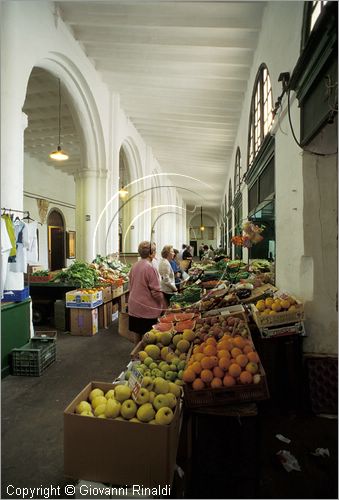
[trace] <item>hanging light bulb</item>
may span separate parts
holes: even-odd
[[[69,157],[66,152],[61,149],[61,89],[60,78],[59,81],[59,102],[58,123],[58,143],[57,150],[50,153],[49,157],[52,159],[59,161],[63,161],[68,159]]]
[[[125,198],[128,194],[128,193],[127,189],[123,186],[122,186],[119,191],[119,194],[121,198]]]
[[[204,225],[203,225],[202,210],[202,205],[201,208],[201,212],[200,216],[201,214],[201,218],[200,231],[202,231],[202,233],[205,229]]]

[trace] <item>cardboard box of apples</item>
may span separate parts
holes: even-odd
[[[170,485],[173,478],[179,437],[180,417],[180,409],[179,398],[182,387],[163,379],[154,382],[152,387],[141,387],[141,379],[132,387],[123,383],[90,382],[73,400],[64,411],[64,469],[66,477],[89,480],[120,485],[140,484],[149,487]]]

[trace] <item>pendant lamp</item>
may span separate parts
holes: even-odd
[[[200,231],[202,231],[202,233],[205,229],[204,225],[203,224],[202,209],[202,205],[201,207],[201,214],[200,212],[201,218]]]
[[[66,152],[61,149],[61,86],[60,79],[58,80],[59,84],[59,100],[58,121],[58,143],[57,150],[50,153],[49,157],[52,159],[59,161],[63,161],[68,159],[69,157]]]

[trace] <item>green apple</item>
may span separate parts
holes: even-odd
[[[180,379],[177,379],[173,382],[179,386],[183,386],[185,383],[184,381]]]
[[[125,380],[128,381],[130,377],[131,373],[131,371],[129,370],[127,370],[124,375]]]
[[[104,391],[98,388],[94,388],[90,393],[88,399],[92,402],[93,399],[98,396],[104,396]]]
[[[161,407],[157,412],[155,416],[155,419],[158,424],[163,425],[168,425],[172,422],[174,415],[172,410],[168,407]]]
[[[142,422],[148,422],[153,419],[155,415],[155,411],[151,403],[145,403],[138,408],[137,413],[137,418]]]
[[[98,415],[98,418],[106,419],[107,418],[105,414],[106,413],[102,413]]]
[[[81,414],[85,411],[91,411],[91,405],[86,401],[81,401],[76,407],[75,411],[77,414]]]
[[[173,337],[172,341],[175,347],[176,345],[177,347],[178,342],[182,340],[183,339],[183,335],[181,334],[177,334]]]
[[[184,370],[186,366],[186,361],[184,360],[179,360],[178,364],[177,367],[178,365],[178,370]]]
[[[147,403],[149,400],[149,392],[146,388],[142,387],[141,387],[137,396],[136,399],[137,404],[142,405],[145,403]]]
[[[95,410],[97,406],[108,403],[107,402],[107,400],[103,395],[101,396],[96,396],[92,401],[92,408]]]
[[[94,417],[93,413],[92,412],[88,410],[85,410],[79,415],[84,416]]]
[[[112,398],[108,399],[105,410],[105,413],[106,417],[113,418],[117,418],[115,417],[119,416],[121,407],[121,403]]]
[[[120,411],[122,417],[128,420],[129,420],[134,417],[135,417],[137,410],[137,406],[135,402],[131,399],[126,399],[128,400],[124,400],[121,406]]]
[[[184,370],[179,370],[177,374],[177,378],[181,380],[183,375]]]
[[[167,346],[161,348],[161,359],[165,361],[166,361],[166,356],[168,355],[169,351],[169,347]]]
[[[107,399],[115,398],[114,397],[114,389],[110,389],[110,390],[106,392],[105,397]]]
[[[95,408],[94,415],[97,417],[105,412],[106,407],[107,403],[107,399],[105,404],[100,404]]]
[[[160,336],[160,343],[164,346],[168,346],[171,342],[172,338],[172,334],[169,332],[161,332]]]
[[[153,380],[151,376],[144,376],[142,382],[142,387],[144,387],[149,391],[151,391],[153,388]]]
[[[153,403],[154,399],[156,395],[157,394],[153,391],[150,391],[149,394],[149,402],[152,403]]]
[[[175,383],[171,382],[169,384],[169,392],[174,394],[176,397],[180,397],[181,393],[181,389],[180,386]]]
[[[169,366],[170,370],[176,372],[177,370],[177,365],[173,363],[172,362]]]
[[[170,392],[166,394],[166,397],[168,401],[168,408],[169,406],[172,410],[176,407],[177,403],[177,399],[175,395],[172,393]]]
[[[153,401],[153,407],[158,411],[161,407],[169,407],[167,394],[160,394],[156,395]]]
[[[146,359],[145,357],[144,363],[148,368],[152,362],[153,364],[153,360],[149,355]]]
[[[120,384],[115,387],[115,399],[120,402],[122,403],[123,401],[128,400],[131,396],[131,390],[129,386],[128,385],[124,385]]]
[[[169,371],[167,372],[166,372],[165,376],[166,380],[170,381],[174,381],[177,377],[177,373],[173,371]]]
[[[158,424],[155,419],[150,420],[148,423],[154,425],[158,425]]]
[[[159,359],[160,355],[160,349],[157,345],[151,344],[150,344],[145,347],[145,351],[147,354],[147,356],[149,356],[154,360]]]
[[[143,341],[147,344],[154,344],[156,341],[157,337],[155,333],[156,332],[150,331],[143,335]]]
[[[169,363],[173,363],[171,362],[178,357],[176,355],[175,352],[171,351],[170,351],[169,351],[166,357],[166,361]]]
[[[171,361],[171,365],[172,364],[176,366],[178,366],[179,362],[180,364],[180,359],[178,357],[174,356]]]
[[[154,383],[154,387],[153,389],[155,393],[160,394],[165,394],[170,391],[168,391],[168,381],[161,377],[156,377],[153,382]]]
[[[145,362],[144,361],[148,356],[147,352],[143,351],[139,351],[138,356],[138,357],[141,362]]]
[[[170,369],[168,364],[164,362],[164,363],[161,364],[161,367],[159,364],[159,368],[165,373]]]
[[[129,422],[140,423],[141,423],[140,420],[139,420],[135,417],[133,417],[133,418],[129,420]]]
[[[156,369],[158,369],[158,367],[157,363],[153,361],[149,366],[150,371],[151,370]]]

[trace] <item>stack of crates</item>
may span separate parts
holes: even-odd
[[[41,376],[44,371],[53,363],[56,361],[56,337],[32,337],[28,343],[21,347],[12,349],[11,353],[12,361],[12,374],[20,376]]]

